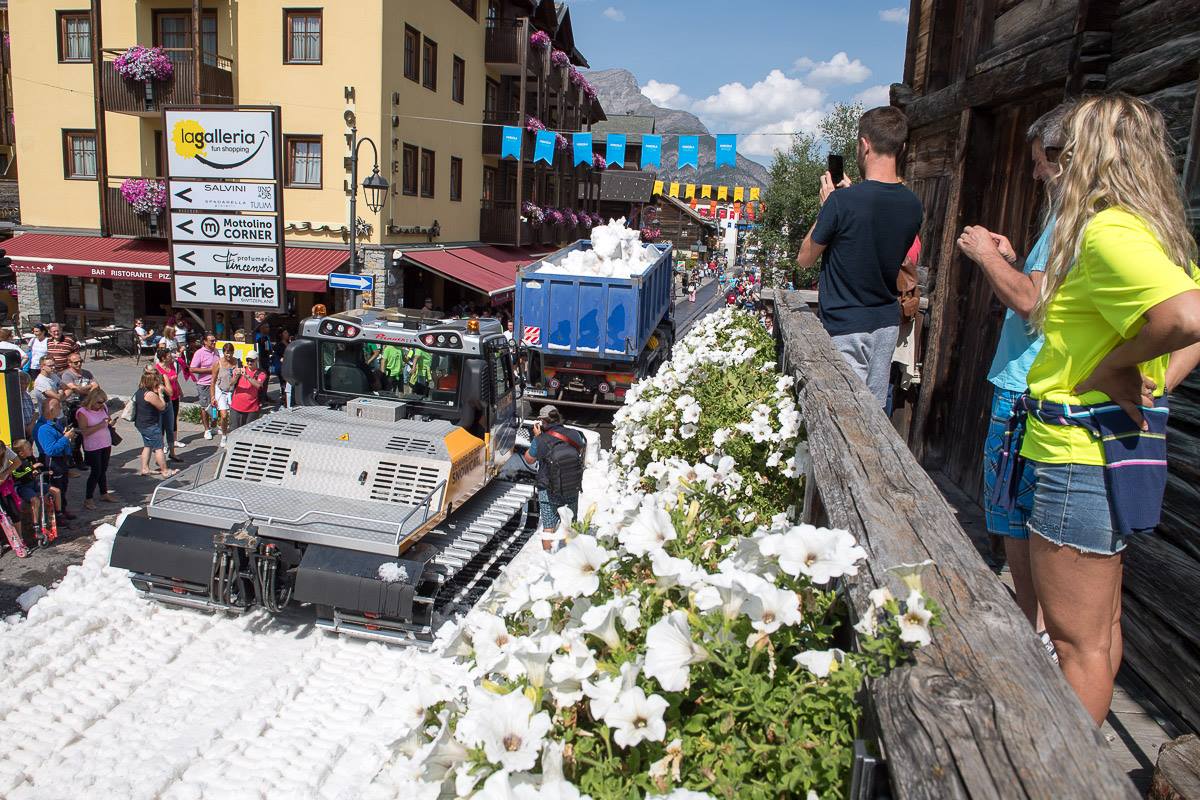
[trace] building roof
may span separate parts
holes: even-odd
[[[592,131],[598,134],[609,133],[622,133],[631,134],[654,133],[655,117],[627,114],[609,116],[605,120],[593,124]]]
[[[491,296],[497,296],[514,289],[516,274],[520,268],[541,258],[544,252],[521,248],[502,248],[485,245],[405,250],[404,258],[451,281]]]
[[[701,215],[696,211],[689,204],[669,195],[663,194],[659,198],[674,206],[680,211],[697,222],[706,226],[714,228],[720,227],[718,223],[715,219]]]
[[[4,249],[12,260],[14,272],[84,277],[165,282],[170,280],[169,257],[165,241],[40,233],[24,233],[4,242]],[[327,287],[327,276],[346,263],[349,250],[330,248],[284,247],[284,260],[288,291],[324,292]]]

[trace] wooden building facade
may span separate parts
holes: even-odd
[[[907,179],[924,204],[924,293],[930,298],[922,382],[911,415],[900,427],[925,467],[940,471],[972,497],[980,497],[982,453],[992,390],[986,379],[1004,312],[980,271],[957,251],[954,240],[965,225],[978,224],[1008,235],[1019,252],[1028,252],[1039,231],[1045,200],[1034,179],[1026,130],[1035,119],[1067,97],[1118,89],[1144,98],[1165,114],[1193,220],[1200,220],[1200,105],[1196,100],[1200,61],[1200,0],[911,0],[904,83],[892,86],[892,102],[907,112],[911,127]],[[1200,628],[1194,622],[1200,587],[1200,370],[1172,398],[1170,449],[1171,468],[1163,522],[1156,537],[1139,539],[1127,552],[1125,619],[1127,663],[1148,683],[1180,727],[1200,731]]]

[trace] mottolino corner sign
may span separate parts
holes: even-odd
[[[163,113],[164,130],[168,137],[169,250],[171,257],[173,300],[178,305],[281,310],[284,306],[285,269],[283,243],[282,152],[278,106],[225,108],[167,107]]]

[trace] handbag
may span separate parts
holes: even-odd
[[[135,415],[135,397],[131,396],[122,411],[120,418],[126,421],[133,422]]]
[[[123,438],[116,429],[115,425],[110,423],[109,429],[111,440],[111,445],[115,447],[121,444]]]

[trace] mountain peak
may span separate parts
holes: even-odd
[[[688,111],[657,106],[641,93],[639,82],[633,73],[624,69],[588,70],[585,75],[595,88],[605,113],[610,117],[631,114],[654,117],[656,134],[709,134],[709,130],[698,117]],[[663,167],[658,176],[664,180],[732,186],[767,186],[770,180],[768,170],[760,164],[738,155],[735,167],[715,168],[715,142],[706,135],[700,141],[700,169],[677,169],[678,154],[673,142],[663,148]]]

